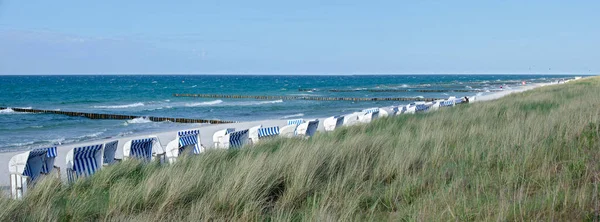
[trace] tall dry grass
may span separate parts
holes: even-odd
[[[128,161],[104,169],[89,179],[79,181],[71,186],[49,179],[38,184],[22,202],[0,198],[0,221],[27,220],[38,221],[142,220],[153,221],[176,220],[344,220],[412,220],[429,221],[452,220],[589,220],[597,217],[600,208],[597,193],[600,169],[600,78],[592,78],[561,85],[544,87],[485,103],[468,104],[424,114],[408,115],[379,119],[370,124],[339,129],[331,133],[321,133],[308,140],[294,139],[275,139],[238,150],[213,150],[200,155],[181,158],[175,165],[165,166]]]

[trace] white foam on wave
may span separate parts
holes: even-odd
[[[219,104],[224,102],[221,100],[215,100],[213,101],[204,102],[196,103],[189,103],[185,104],[186,107],[190,107],[205,106],[214,105]]]
[[[132,120],[128,120],[123,124],[126,125],[131,124],[148,123],[152,122],[152,121],[145,117],[137,117],[139,118],[130,119]]]
[[[416,96],[416,98],[425,98],[422,96]]]
[[[119,109],[128,108],[144,106],[145,104],[141,102],[139,102],[137,103],[127,104],[123,105],[119,105],[101,106],[93,106],[93,108],[108,109]]]
[[[264,101],[258,102],[255,104],[268,104],[281,103],[284,101],[282,100],[276,100],[272,101]]]
[[[4,109],[0,110],[0,114],[11,114],[16,112],[10,108],[6,108],[8,109]]]
[[[302,113],[297,113],[299,114],[288,115],[281,117],[284,119],[292,118],[297,117],[302,117],[305,115]]]
[[[95,138],[103,134],[104,132],[105,131],[101,131],[99,132],[93,133],[85,135],[78,137],[76,138],[79,139]]]
[[[34,144],[34,142],[32,141],[28,141],[30,142],[17,143],[13,143],[6,145],[9,147],[19,147],[26,146]]]

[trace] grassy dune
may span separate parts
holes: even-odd
[[[24,201],[14,201],[0,197],[0,221],[25,220],[41,221],[52,220],[220,220],[417,220],[427,221],[454,220],[593,220],[600,208],[597,193],[600,169],[600,78],[591,78],[561,85],[545,87],[505,97],[496,101],[464,105],[429,113],[378,119],[371,124],[339,129],[332,133],[322,133],[308,140],[294,139],[274,139],[255,146],[233,151],[220,150],[182,159],[172,166],[146,165],[131,160],[105,169],[90,179],[82,180],[71,186],[63,185],[58,180],[46,179],[32,189]]]

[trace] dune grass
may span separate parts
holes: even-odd
[[[408,220],[430,221],[473,220],[590,220],[597,218],[599,208],[598,193],[600,165],[600,78],[589,78],[561,85],[544,87],[508,96],[495,101],[462,105],[424,114],[406,115],[378,119],[370,124],[343,128],[331,133],[321,133],[310,139],[275,139],[238,150],[213,150],[200,155],[182,158],[174,165],[166,166],[128,161],[104,169],[92,177],[69,186],[55,179],[41,181],[22,202],[0,198],[0,221],[95,220],[143,220],[152,221],[175,220],[309,220],[319,221]]]

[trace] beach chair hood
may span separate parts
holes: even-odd
[[[103,144],[96,144],[98,145],[93,145],[74,148],[67,153],[66,160],[66,164],[67,168],[72,170],[76,177],[86,176],[90,176],[102,168],[103,156]],[[72,174],[68,176],[73,176]]]

